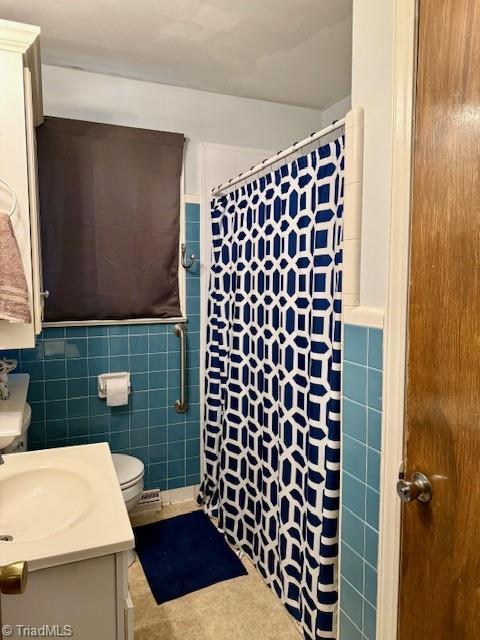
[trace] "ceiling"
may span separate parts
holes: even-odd
[[[0,0],[0,18],[35,24],[42,28],[42,59],[47,63],[232,95],[323,109],[350,94],[352,0],[134,0],[19,0]]]

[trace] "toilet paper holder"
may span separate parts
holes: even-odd
[[[131,389],[130,372],[115,372],[113,373],[106,373],[98,375],[98,396],[102,399],[106,399],[107,393],[107,379],[127,378],[127,385],[129,394],[131,393]]]

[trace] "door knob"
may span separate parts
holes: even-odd
[[[28,567],[27,562],[22,561],[5,566],[0,569],[0,593],[13,595],[22,594],[25,590],[27,581]]]
[[[418,472],[414,473],[412,481],[402,479],[397,482],[397,492],[403,503],[408,503],[414,500],[418,500],[425,503],[430,501],[432,497],[432,487],[430,482],[424,474]]]

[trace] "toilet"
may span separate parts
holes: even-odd
[[[28,446],[28,430],[30,426],[31,422],[31,407],[27,402],[24,407],[22,422],[21,432],[7,447],[0,449],[0,452],[5,454],[19,452],[27,451]]]
[[[124,454],[113,453],[112,458],[124,499],[128,512],[131,512],[140,500],[144,486],[144,465],[142,461],[132,456]]]
[[[127,510],[130,513],[140,501],[144,486],[144,465],[142,461],[132,456],[124,454],[113,453],[112,457],[115,469]],[[128,560],[129,566],[135,559],[135,550],[130,550]]]

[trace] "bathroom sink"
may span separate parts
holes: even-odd
[[[2,565],[21,560],[28,561],[30,571],[61,565],[128,550],[134,547],[133,533],[107,442],[7,454],[3,456],[5,463],[0,465],[0,557]]]
[[[93,492],[88,480],[75,471],[60,468],[44,467],[12,474],[3,480],[0,472],[0,535],[7,535],[17,542],[32,542],[55,534],[70,527],[84,515],[92,503]]]

